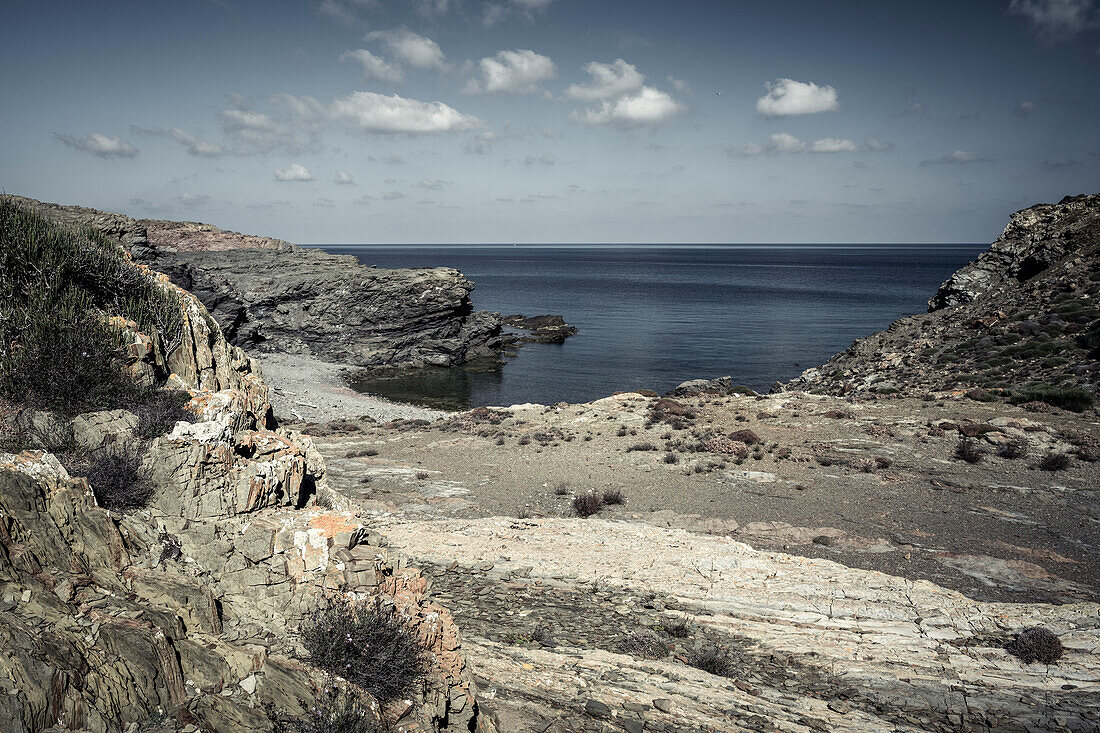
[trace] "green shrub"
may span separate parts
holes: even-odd
[[[1076,341],[1079,346],[1089,351],[1094,358],[1100,358],[1100,319],[1089,325],[1085,332],[1078,336]]]
[[[428,672],[428,658],[404,622],[391,610],[380,608],[368,603],[350,600],[341,595],[329,599],[321,609],[305,621],[301,629],[301,641],[307,653],[307,661],[317,667],[345,679],[370,693],[383,704],[410,693],[416,685]]]
[[[1038,401],[1075,412],[1081,412],[1093,406],[1095,400],[1092,394],[1086,390],[1073,387],[1056,387],[1047,385],[1024,386],[1026,387],[1014,391],[1009,399],[1009,403],[1016,404]]]
[[[68,227],[49,221],[0,196],[0,396],[15,402],[70,414],[128,404],[135,398],[137,387],[121,372],[123,343],[119,331],[106,323],[106,316],[119,315],[136,322],[140,330],[161,341],[166,353],[177,346],[182,336],[183,316],[178,297],[131,262],[120,245],[93,229]]]

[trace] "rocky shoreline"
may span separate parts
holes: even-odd
[[[328,681],[302,661],[294,633],[327,593],[380,600],[404,613],[434,663],[417,696],[369,708],[377,723],[402,731],[1014,731],[1100,731],[1100,495],[1100,422],[1087,337],[1097,322],[1099,195],[1019,212],[991,252],[947,281],[928,315],[903,320],[767,396],[738,387],[729,379],[688,381],[666,396],[626,392],[585,404],[517,405],[452,413],[396,405],[353,393],[309,340],[253,358],[227,342],[201,300],[179,290],[186,311],[183,347],[167,352],[132,325],[131,372],[188,392],[190,416],[148,444],[144,458],[157,492],[148,507],[120,513],[97,507],[89,487],[41,449],[0,455],[0,641],[13,651],[0,659],[0,710],[19,732],[61,727],[115,732],[132,723],[158,731],[272,730],[271,706],[302,711]],[[233,235],[231,250],[210,251],[224,234],[201,225],[143,222],[62,207],[60,219],[94,224],[145,261],[173,241],[167,260],[229,315],[246,300],[270,334],[293,328],[263,291],[275,270],[229,276],[242,256],[289,257],[302,283],[339,264],[267,239]],[[84,450],[114,452],[133,441],[138,417],[121,409],[60,419],[31,409],[0,410],[5,422],[31,434],[64,424]],[[455,357],[470,343],[421,320],[417,340],[371,349],[422,362]],[[1008,651],[1016,634],[1038,625],[1054,636],[1061,656],[1030,663]],[[526,321],[536,338],[555,339],[569,327],[561,319]],[[997,356],[1013,358],[983,384],[965,377]],[[439,275],[399,274],[414,291]],[[350,342],[336,341],[332,352],[346,361]],[[196,273],[204,261],[220,276]]]

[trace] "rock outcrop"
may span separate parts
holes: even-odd
[[[1014,213],[1000,238],[975,260],[952,275],[929,301],[929,311],[958,306],[982,298],[1014,291],[1022,284],[1054,266],[1071,253],[1088,251],[1100,244],[1100,194],[1064,197],[1058,204],[1041,204]]]
[[[922,390],[981,389],[990,395],[1007,395],[1022,385],[1042,385],[1062,389],[1071,388],[1095,394],[1100,377],[1100,194],[1065,198],[1057,204],[1035,206],[1015,213],[1001,237],[982,255],[950,277],[929,301],[929,313],[896,320],[887,330],[855,341],[850,348],[778,389],[846,393]]]
[[[252,351],[311,355],[326,361],[362,366],[451,366],[474,358],[496,356],[511,340],[502,335],[500,315],[473,310],[469,296],[475,286],[454,268],[384,269],[361,266],[352,255],[333,255],[270,238],[245,235],[194,222],[138,221],[122,215],[73,206],[60,206],[13,195],[10,200],[66,224],[91,226],[124,243],[135,259],[169,276],[174,283],[194,294],[217,322],[231,343]]]
[[[380,704],[364,692],[364,723],[410,732],[491,730],[478,722],[474,688],[465,665],[458,631],[447,610],[425,599],[426,581],[327,486],[325,463],[308,436],[273,424],[266,386],[254,361],[227,340],[201,303],[156,272],[148,274],[177,295],[184,325],[172,344],[115,316],[114,322],[128,337],[129,371],[139,382],[188,392],[187,417],[148,444],[136,437],[141,420],[124,408],[79,415],[73,419],[30,409],[0,415],[39,444],[57,443],[59,454],[81,457],[138,455],[152,495],[142,508],[119,513],[100,506],[89,480],[67,470],[53,453],[35,449],[0,456],[0,728],[16,733],[62,729],[112,733],[119,731],[271,731],[276,716],[305,716],[327,689],[344,683],[302,662],[297,628],[332,595],[381,604],[401,616],[430,658],[430,672],[412,698]]]

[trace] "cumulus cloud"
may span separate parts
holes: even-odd
[[[634,66],[620,58],[609,64],[592,61],[583,68],[593,78],[589,84],[572,84],[565,90],[566,97],[586,101],[592,101],[621,96],[641,89],[645,78]]]
[[[785,77],[765,84],[767,93],[756,101],[756,113],[769,117],[795,115],[812,114],[839,109],[837,90],[831,86],[820,86],[811,82],[800,82]]]
[[[119,158],[134,158],[141,152],[138,148],[118,138],[112,138],[100,133],[92,133],[85,137],[79,138],[69,135],[61,134],[54,132],[53,137],[60,142],[76,150],[88,153],[104,159]]]
[[[343,171],[337,170],[334,175],[333,182],[338,185],[355,185],[355,181],[352,175]]]
[[[382,134],[430,134],[481,128],[484,124],[476,117],[462,113],[441,102],[424,102],[395,95],[388,96],[372,92],[359,91],[337,99],[329,107],[330,118],[360,132]]]
[[[284,182],[307,182],[315,180],[310,171],[300,164],[293,164],[285,169],[276,167],[273,177],[275,181]]]
[[[875,152],[883,152],[893,150],[895,146],[893,143],[881,141],[876,138],[869,138],[865,140],[865,145],[868,150]]]
[[[1020,117],[1026,117],[1032,113],[1038,106],[1037,102],[1026,100],[1020,102],[1013,110],[1013,114],[1014,114]]]
[[[362,67],[363,78],[370,80],[376,80],[391,83],[400,83],[404,78],[404,72],[400,66],[389,62],[365,49],[345,51],[340,57],[340,61],[353,60],[359,62]]]
[[[168,138],[180,144],[188,154],[195,157],[212,158],[223,157],[233,152],[219,144],[213,143],[176,128],[166,130],[161,128],[142,128],[132,124],[129,129],[136,134]]]
[[[968,164],[982,162],[989,162],[989,159],[983,158],[973,153],[961,150],[956,150],[951,153],[935,159],[927,159],[920,162],[921,166],[948,164]]]
[[[466,93],[481,94],[529,94],[541,91],[541,83],[556,76],[556,71],[552,59],[530,50],[501,50],[493,57],[482,58],[479,64],[481,79],[470,79],[465,89]]]
[[[806,147],[805,143],[794,136],[787,133],[777,133],[771,135],[764,144],[749,144],[736,148],[730,148],[725,151],[729,157],[749,157],[779,153],[795,153],[802,152]]]
[[[1009,13],[1025,17],[1035,32],[1049,39],[1057,40],[1071,37],[1090,27],[1095,27],[1098,23],[1098,19],[1095,0],[1012,0],[1009,6]]]
[[[824,138],[814,142],[810,148],[810,152],[815,153],[828,153],[851,152],[857,152],[857,145],[851,140],[847,139],[829,138]]]
[[[393,29],[367,33],[365,40],[379,43],[389,51],[390,55],[411,67],[419,69],[431,69],[442,70],[446,68],[445,57],[438,44],[431,39],[420,35],[406,29]]]
[[[571,116],[574,121],[589,125],[611,125],[623,130],[663,123],[685,111],[685,107],[668,94],[653,87],[644,86],[635,93],[623,96],[613,101],[604,101],[599,109],[575,110]]]

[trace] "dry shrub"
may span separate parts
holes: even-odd
[[[729,434],[728,436],[731,440],[743,443],[747,445],[754,445],[760,443],[761,441],[758,435],[753,431],[749,429],[742,429]]]
[[[1049,665],[1054,663],[1064,655],[1064,649],[1059,638],[1045,627],[1027,627],[1016,634],[1012,641],[1005,645],[1006,650],[1026,664],[1037,662]]]
[[[963,439],[957,444],[954,452],[954,456],[969,463],[975,464],[979,462],[983,459],[987,452],[982,446],[971,440]]]
[[[602,496],[602,500],[605,505],[621,505],[625,504],[625,497],[623,493],[620,489],[608,489],[603,492]]]
[[[1038,466],[1041,470],[1053,472],[1065,470],[1070,467],[1072,460],[1068,454],[1051,451],[1039,461]]]
[[[300,631],[302,643],[306,650],[306,660],[314,666],[344,678],[371,694],[382,703],[410,694],[429,669],[428,658],[403,620],[392,610],[379,607],[371,603],[351,600],[343,596],[335,596],[328,599],[323,607],[304,622]]]
[[[602,497],[594,491],[577,495],[573,501],[573,508],[577,515],[581,517],[588,517],[598,513],[602,509],[604,505]]]
[[[668,655],[668,648],[657,635],[649,631],[638,631],[627,636],[620,641],[618,647],[620,652],[645,659],[658,659]]]

